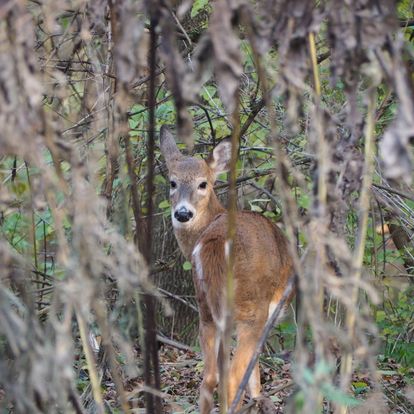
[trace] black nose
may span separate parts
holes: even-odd
[[[183,223],[188,221],[193,217],[193,213],[185,208],[186,207],[181,207],[181,208],[175,211],[174,216],[178,221]]]

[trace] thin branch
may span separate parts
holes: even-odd
[[[220,332],[221,336],[221,365],[219,361],[220,390],[220,412],[224,414],[228,404],[228,390],[230,375],[230,347],[233,322],[234,304],[234,269],[235,259],[234,242],[236,235],[236,218],[237,202],[236,179],[236,167],[239,149],[240,131],[239,102],[240,97],[237,90],[234,97],[235,103],[231,121],[233,127],[231,139],[231,154],[228,184],[229,184],[227,214],[227,234],[225,244],[226,273],[225,310],[224,318],[225,322],[223,332]]]
[[[409,193],[390,187],[385,186],[378,184],[373,183],[372,186],[386,191],[390,193],[398,195],[409,200],[414,201],[414,194]]]
[[[138,187],[138,178],[135,173],[135,167],[132,153],[130,143],[130,139],[128,133],[124,137],[125,149],[125,153],[131,189],[132,207],[136,226],[135,235],[135,241],[141,253],[144,249],[146,234],[146,230],[145,223],[142,219],[141,206],[141,201],[139,196]]]
[[[253,122],[255,118],[261,110],[265,105],[265,100],[266,99],[262,98],[251,108],[249,116],[240,129],[240,137],[241,137],[245,135],[248,129]]]
[[[191,303],[185,300],[179,296],[172,294],[174,293],[169,292],[164,289],[160,288],[158,288],[158,291],[162,293],[164,295],[172,298],[184,304],[197,313],[199,312],[198,308]]]
[[[367,113],[367,117],[365,137],[365,160],[363,180],[359,202],[360,206],[359,223],[359,229],[356,241],[353,260],[354,266],[354,271],[351,276],[358,281],[361,276],[361,271],[363,260],[368,222],[369,206],[369,190],[371,186],[374,154],[375,108],[376,95],[374,90],[371,90]],[[350,339],[355,335],[356,314],[356,310],[358,295],[358,284],[354,283],[351,295],[351,301],[353,308],[347,308],[345,324]],[[353,353],[349,352],[343,357],[341,367],[341,388],[345,391],[348,385],[352,370]],[[339,414],[345,414],[348,408],[343,404],[339,409]]]
[[[98,414],[104,414],[105,410],[104,411],[103,399],[100,382],[92,349],[88,340],[88,336],[85,322],[83,317],[79,311],[75,311],[78,324],[80,336],[85,355],[87,365],[92,389],[93,396],[96,404],[96,409]]]
[[[157,333],[156,339],[157,337],[157,341],[161,342],[169,346],[171,346],[177,349],[185,351],[185,352],[194,351],[194,349],[193,348],[179,342],[166,337],[164,335],[158,334]]]
[[[147,202],[147,236],[145,248],[143,253],[149,268],[151,268],[153,257],[152,249],[153,235],[152,223],[153,205],[154,183],[155,134],[155,129],[156,125],[155,114],[155,91],[156,87],[155,82],[157,36],[158,16],[157,11],[152,8],[150,30],[150,50],[148,59],[151,77],[148,92],[149,121],[148,126],[148,151],[147,155],[148,173],[146,187],[148,197]],[[156,340],[156,332],[155,309],[154,297],[147,293],[144,298],[146,309],[145,327],[146,331],[145,338],[145,356],[144,365],[146,386],[160,391],[160,380],[158,350]],[[149,392],[145,392],[147,413],[161,413],[161,402],[160,397]]]

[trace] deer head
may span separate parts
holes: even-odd
[[[223,172],[227,171],[231,155],[231,144],[229,140],[223,140],[215,147],[207,160],[183,155],[178,148],[173,136],[167,128],[163,126],[160,133],[160,143],[161,151],[166,161],[169,174],[170,184],[170,197],[172,208],[172,220],[174,228],[191,228],[199,223],[200,218],[204,216],[211,206],[212,202],[217,203],[217,199],[214,192],[214,184],[218,175]]]

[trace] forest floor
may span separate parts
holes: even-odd
[[[355,397],[362,403],[351,410],[351,414],[414,414],[414,368],[406,369],[394,361],[389,360],[379,363],[377,372],[382,388],[381,393],[375,390],[369,374],[363,371],[354,372],[352,379],[352,389]],[[176,413],[189,414],[198,412],[197,401],[204,363],[200,352],[189,350],[185,351],[164,345],[159,349],[162,397],[165,413]],[[289,407],[292,403],[295,390],[291,375],[291,364],[288,353],[282,358],[271,358],[261,357],[261,380],[267,404],[263,405],[259,402],[246,400],[241,412],[250,414],[267,413],[295,413]],[[142,414],[146,413],[143,391],[144,382],[142,376],[126,381],[125,386],[129,400],[134,403],[132,412]],[[107,412],[118,413],[118,396],[114,384],[109,375],[104,375],[102,382],[103,395]],[[0,407],[6,408],[5,412],[14,413],[13,405],[7,404],[4,391],[0,389]],[[325,402],[324,413],[333,413],[332,404]],[[80,382],[86,385],[90,384],[86,374]],[[269,401],[272,409],[269,409]]]
[[[383,414],[387,413],[404,414],[414,414],[414,369],[405,370],[393,360],[380,362],[377,370],[380,379],[383,393],[376,392],[368,372],[361,371],[353,373],[352,384],[354,397],[361,401],[360,405],[350,411],[354,414]],[[163,345],[160,350],[160,365],[162,389],[165,413],[198,413],[197,401],[204,363],[200,352],[178,350],[174,347]],[[275,413],[296,412],[288,410],[288,406],[292,401],[292,396],[295,391],[291,375],[291,365],[288,354],[282,358],[273,358],[268,362],[265,357],[261,359],[261,379],[265,397],[273,403]],[[106,384],[105,398],[108,406],[116,407],[116,392],[111,384]],[[257,404],[246,399],[243,413],[265,413],[272,412],[263,408],[259,409]],[[134,379],[127,384],[127,390],[134,394],[143,384],[142,379]],[[332,412],[332,404],[326,404],[324,412]],[[137,405],[143,406],[144,402],[142,393]]]

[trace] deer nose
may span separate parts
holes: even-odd
[[[184,206],[175,211],[174,216],[178,221],[184,223],[184,222],[188,222],[193,216],[193,212],[192,212],[185,207]]]

